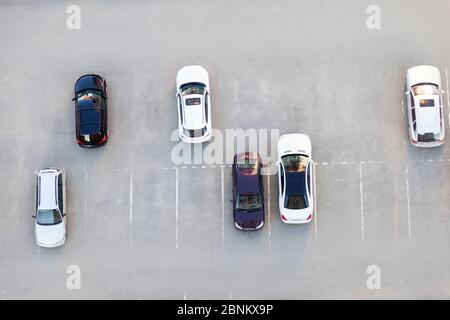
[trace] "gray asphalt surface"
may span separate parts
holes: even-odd
[[[381,30],[366,29],[367,8],[373,1],[137,1],[38,1],[2,1],[0,5],[0,297],[4,299],[93,299],[230,299],[307,299],[314,298],[373,299],[450,298],[450,181],[450,144],[429,151],[410,147],[402,105],[405,70],[412,65],[431,64],[440,68],[448,95],[446,70],[450,65],[449,2],[444,0],[416,1],[376,1],[381,10]],[[231,169],[227,166],[174,166],[170,155],[175,143],[169,138],[176,127],[175,74],[185,64],[202,64],[210,73],[213,127],[223,131],[236,128],[279,129],[281,133],[301,132],[311,135],[317,178],[317,220],[305,226],[284,226],[278,215],[276,175],[265,176],[267,223],[260,232],[244,233],[234,229],[231,210]],[[66,168],[68,188],[68,240],[63,247],[51,250],[38,249],[33,238],[34,171],[50,165]],[[88,151],[76,146],[72,94],[74,81],[84,73],[99,73],[108,81],[110,140],[104,148]],[[66,29],[67,7],[72,4],[81,6],[81,30]],[[81,269],[81,290],[68,290],[66,267],[77,264]],[[369,265],[379,265],[381,272],[381,290],[368,290],[366,283]]]

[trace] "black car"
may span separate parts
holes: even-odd
[[[96,147],[104,145],[107,141],[109,136],[108,129],[107,104],[107,87],[105,79],[98,75],[93,74],[89,74],[81,77],[77,80],[74,87],[75,95],[73,99],[75,103],[76,133],[77,143],[83,147]]]

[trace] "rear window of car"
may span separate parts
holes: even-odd
[[[304,195],[291,195],[286,198],[286,200],[285,207],[288,209],[303,209],[308,207],[308,204]]]
[[[260,209],[262,205],[261,199],[259,194],[242,194],[238,196],[237,207],[237,209],[244,211],[252,211]]]
[[[434,107],[435,105],[434,100],[432,99],[421,99],[419,100],[420,106],[421,107]]]
[[[196,138],[204,136],[204,135],[206,132],[206,127],[205,127],[201,129],[196,129],[192,130],[186,129],[182,130],[184,131],[184,135],[191,138]]]
[[[186,105],[200,105],[201,103],[201,99],[199,98],[188,98],[184,101],[186,101]]]
[[[418,141],[421,142],[431,142],[438,141],[439,139],[439,134],[430,133],[426,133],[424,134],[418,134]]]

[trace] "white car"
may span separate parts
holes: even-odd
[[[207,141],[211,138],[212,127],[211,126],[211,109],[209,79],[208,72],[202,66],[194,65],[184,67],[178,71],[176,79],[177,91],[176,98],[177,96],[178,115],[179,135],[182,141],[189,143],[201,143]]]
[[[32,216],[35,220],[35,233],[36,241],[38,246],[50,248],[64,245],[66,238],[66,179],[64,170],[56,168],[46,168],[37,172],[36,191],[36,214]]]
[[[279,199],[279,209],[282,221],[288,224],[303,224],[311,221],[314,213],[314,191],[313,193],[314,176],[313,172],[314,168],[314,163],[311,158],[311,141],[308,135],[302,134],[287,134],[279,137],[278,144],[278,159],[277,163],[278,167]]]
[[[441,77],[439,69],[433,66],[421,65],[408,69],[406,77],[406,92],[405,92],[409,125],[409,136],[412,145],[419,147],[435,147],[443,144],[445,137],[445,126],[442,97],[441,82]]]

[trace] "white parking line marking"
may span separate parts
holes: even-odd
[[[314,223],[315,235],[315,239],[318,240],[318,224],[317,213],[318,211],[317,206],[316,187],[317,180],[316,179],[316,166],[313,166],[313,173],[314,183],[313,187],[314,187],[313,191],[314,197]]]
[[[229,300],[232,300],[232,294],[231,289],[229,289],[229,293],[228,296]]]
[[[363,193],[363,177],[362,168],[363,162],[361,162],[359,166],[360,184],[360,201],[361,219],[361,234],[363,240],[365,236],[364,231],[364,212]]]
[[[132,230],[133,212],[133,173],[134,172],[130,171],[130,185],[129,204],[130,208],[129,209],[129,250],[131,250],[132,242]]]
[[[446,65],[445,69],[446,85],[447,106],[449,114],[448,115],[448,119],[450,125],[450,99],[449,82],[448,68]]]
[[[224,232],[225,214],[224,205],[225,201],[224,196],[224,168],[221,168],[221,191],[222,205],[221,209],[222,219],[221,223],[222,223],[222,244],[223,249],[224,247]]]
[[[186,293],[184,293],[183,296],[183,300],[186,300]]]
[[[84,237],[83,244],[83,253],[86,254],[86,248],[87,238],[86,234],[87,226],[87,213],[88,203],[87,199],[88,181],[88,174],[86,165],[84,165],[84,196],[83,225],[83,233]]]
[[[327,162],[323,162],[320,164],[324,165],[328,165],[328,163]]]
[[[410,198],[410,193],[409,180],[408,167],[405,167],[406,187],[407,206],[408,227],[408,232],[409,240],[411,240],[412,233],[411,228],[411,217]]]
[[[269,253],[271,250],[271,201],[270,182],[270,176],[268,173],[267,178],[267,194],[268,192],[267,198],[267,203],[268,211],[267,215],[268,219],[268,241]]]
[[[175,167],[176,188],[175,191],[176,199],[176,203],[175,222],[175,249],[178,250],[178,223],[179,205],[179,181],[178,168]]]

